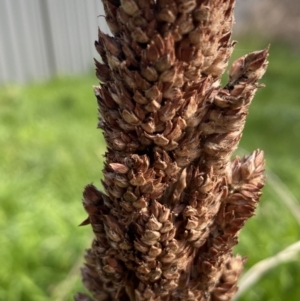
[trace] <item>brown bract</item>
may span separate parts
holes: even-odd
[[[251,100],[259,86],[258,81],[266,71],[268,49],[251,53],[234,62],[229,72],[229,83],[222,88],[219,79],[225,71],[235,44],[231,39],[234,0],[103,0],[107,21],[113,36],[107,35],[99,30],[99,39],[95,44],[103,62],[96,61],[96,74],[101,84],[95,88],[100,113],[99,126],[103,131],[107,146],[102,182],[105,192],[100,192],[92,184],[85,187],[83,204],[89,218],[81,224],[91,224],[95,235],[92,246],[86,253],[86,263],[82,271],[83,281],[95,300],[153,300],[157,301],[180,300],[230,300],[237,289],[237,280],[242,270],[244,260],[239,256],[235,257],[232,252],[239,233],[248,218],[253,215],[264,184],[264,161],[262,151],[257,151],[241,159],[229,161],[240,140]],[[92,300],[83,294],[78,294],[74,299],[79,301]]]

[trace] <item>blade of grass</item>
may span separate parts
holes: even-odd
[[[297,221],[300,226],[300,208],[299,203],[295,196],[293,194],[289,189],[277,175],[269,169],[267,171],[267,182],[277,194],[281,200],[286,206]]]
[[[82,253],[78,258],[75,263],[70,270],[64,281],[63,281],[54,287],[51,292],[51,299],[54,300],[58,300],[62,301],[67,299],[70,295],[70,293],[75,284],[78,279],[79,272],[80,268],[83,264],[83,258]]]
[[[300,241],[299,241],[289,246],[280,252],[273,256],[260,261],[257,263],[244,274],[240,280],[239,285],[239,289],[236,295],[234,296],[233,301],[236,300],[252,286],[267,272],[283,263],[285,263],[296,259],[296,255],[300,252]]]

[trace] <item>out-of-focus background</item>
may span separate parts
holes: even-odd
[[[92,87],[98,82],[93,73],[93,56],[97,57],[92,45],[97,36],[97,26],[107,31],[100,0],[25,0],[0,0],[0,264],[0,300],[19,301],[54,301],[71,300],[75,292],[84,290],[80,280],[79,268],[82,263],[84,250],[91,243],[92,235],[90,227],[76,227],[87,217],[81,205],[81,195],[85,185],[92,182],[99,187],[105,146],[101,132],[96,129],[97,119],[97,109]],[[240,243],[235,251],[247,257],[246,271],[262,260],[274,256],[300,239],[300,209],[299,205],[300,157],[300,2],[296,0],[257,0],[245,1],[237,0],[235,38],[239,40],[234,53],[235,58],[255,50],[261,49],[271,43],[268,72],[262,81],[267,86],[258,92],[251,107],[243,138],[238,153],[243,154],[259,148],[266,152],[268,180],[256,216],[249,221],[241,234]],[[292,252],[267,262],[266,271],[259,280],[237,298],[244,301],[281,300],[298,301],[300,296],[300,265],[297,244]]]

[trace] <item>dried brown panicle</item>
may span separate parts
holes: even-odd
[[[100,115],[99,126],[103,131],[107,146],[103,185],[105,192],[100,192],[92,184],[85,187],[83,204],[89,218],[82,223],[92,225],[95,236],[92,246],[86,253],[86,263],[82,271],[83,281],[95,300],[154,300],[158,301],[179,300],[230,300],[237,289],[237,280],[242,270],[244,260],[239,256],[235,257],[231,250],[237,242],[238,234],[248,218],[253,215],[264,184],[264,160],[262,151],[256,151],[249,156],[242,158],[230,159],[240,140],[251,100],[259,86],[258,81],[266,71],[268,49],[251,53],[234,62],[229,72],[229,82],[224,88],[220,87],[220,79],[226,68],[235,44],[231,39],[234,0],[102,0],[112,37],[99,30],[99,38],[95,45],[103,63],[96,61],[96,74],[101,83],[95,89]],[[92,300],[88,296],[79,293],[74,299],[79,301]]]

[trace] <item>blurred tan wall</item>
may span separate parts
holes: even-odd
[[[98,15],[103,15],[103,9],[101,0],[0,0],[0,84],[7,82],[23,83],[34,80],[43,80],[58,74],[80,74],[93,68],[93,57],[97,56],[93,45],[97,35],[98,25],[104,32],[108,30],[105,19]]]
[[[0,0],[0,85],[6,82],[22,83],[34,80],[42,80],[60,74],[81,74],[93,68],[93,57],[98,57],[94,49],[93,43],[97,36],[97,27],[100,26],[103,31],[108,32],[103,12],[101,0]],[[236,0],[236,16],[237,24],[234,31],[236,35],[249,31],[265,35],[269,39],[275,37],[288,41],[296,45],[300,45],[300,0]]]
[[[247,32],[256,33],[265,37],[269,40],[272,39],[277,39],[283,42],[288,43],[292,46],[300,50],[300,0],[247,0],[249,1],[241,0],[237,0],[236,9],[236,20],[237,24],[235,27],[235,34],[239,35]]]

